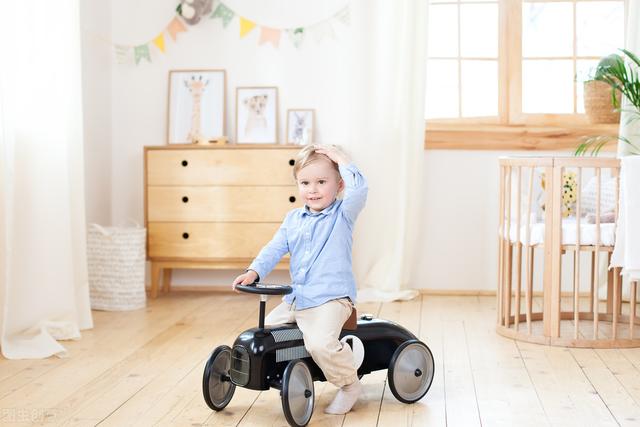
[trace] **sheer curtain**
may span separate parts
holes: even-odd
[[[352,89],[349,94],[351,105],[350,136],[347,146],[365,173],[369,182],[369,194],[367,204],[356,225],[354,240],[354,270],[359,287],[359,301],[410,298],[418,294],[410,288],[419,286],[414,271],[418,246],[417,238],[420,220],[424,151],[424,112],[427,24],[427,0],[358,0],[351,3],[351,24],[353,33],[352,62],[349,69]]]
[[[86,267],[84,195],[79,4],[78,0],[60,1],[41,0],[25,2],[6,2],[0,15],[0,50],[3,62],[0,72],[0,349],[6,358],[38,358],[65,354],[65,349],[57,340],[80,338],[80,329],[92,328]]]
[[[640,56],[640,0],[629,0],[627,4],[627,33],[625,39],[625,48]],[[630,123],[628,114],[623,111],[621,114],[620,131],[620,136],[625,137],[632,141],[636,149],[640,149],[640,121],[636,120]],[[631,151],[629,145],[622,141],[618,141],[618,153],[619,157],[628,155]],[[628,103],[625,102],[623,109],[628,108]]]

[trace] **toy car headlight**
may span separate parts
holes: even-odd
[[[233,383],[239,386],[245,386],[249,381],[250,361],[248,352],[242,345],[237,345],[232,350],[232,354],[230,371],[230,375]]]

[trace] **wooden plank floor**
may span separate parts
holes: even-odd
[[[429,345],[436,359],[436,375],[430,391],[422,401],[412,405],[402,404],[395,400],[386,383],[386,370],[363,377],[363,394],[352,412],[344,416],[325,415],[322,410],[336,394],[336,388],[326,383],[316,383],[316,408],[310,426],[594,426],[640,426],[640,349],[610,350],[568,349],[517,342],[498,336],[494,331],[495,297],[454,297],[425,295],[413,301],[360,305],[359,310],[401,323]],[[208,409],[201,396],[201,380],[204,363],[212,349],[219,344],[231,344],[239,332],[257,324],[257,299],[246,295],[174,292],[149,303],[148,309],[125,313],[94,312],[95,329],[84,332],[82,340],[63,343],[69,350],[69,357],[30,361],[0,360],[0,425],[138,426],[286,426],[277,390],[258,392],[238,388],[230,405],[218,414]],[[278,301],[272,298],[268,304],[271,309]]]

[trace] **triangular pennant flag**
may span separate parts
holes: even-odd
[[[287,30],[287,32],[289,39],[293,45],[297,48],[299,48],[304,40],[305,32],[304,28],[294,28],[296,29],[291,29]]]
[[[350,24],[350,10],[349,6],[347,6],[335,15],[335,19],[347,26],[351,25]]]
[[[313,35],[317,43],[328,37],[334,39],[335,35],[333,27],[330,21],[327,20],[313,26],[308,29]]]
[[[165,47],[164,36],[161,32],[153,41],[154,45],[162,52],[164,53],[165,51]]]
[[[272,28],[265,27],[261,27],[261,33],[259,41],[260,45],[267,43],[271,43],[276,49],[278,47],[281,34],[281,30]]]
[[[138,65],[141,59],[146,58],[150,63],[151,61],[149,49],[147,44],[143,45],[135,46],[134,49],[134,53],[135,61],[136,65]]]
[[[187,30],[183,23],[176,17],[174,17],[172,21],[170,23],[167,28],[167,30],[172,39],[175,41],[178,33],[187,31]]]
[[[242,17],[239,18],[240,22],[240,36],[241,38],[247,35],[256,25],[255,23]]]
[[[128,62],[129,60],[129,54],[130,48],[129,46],[119,45],[114,45],[114,49],[116,57],[116,60],[118,64],[124,64]]]
[[[222,3],[221,2],[210,17],[212,19],[216,18],[220,18],[223,23],[223,27],[226,28],[234,16],[234,12]]]

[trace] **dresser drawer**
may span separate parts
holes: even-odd
[[[254,258],[263,246],[269,242],[279,227],[280,223],[165,223],[157,223],[149,222],[148,227],[149,257],[154,258]]]
[[[292,175],[293,161],[299,149],[219,149],[147,150],[147,185],[243,185],[247,186],[256,185],[294,185],[294,180]]]
[[[156,187],[148,187],[147,199],[148,207],[148,221],[154,222],[182,221],[189,222],[203,221],[218,222],[281,222],[291,209],[302,206],[297,194],[296,186],[264,187]]]

